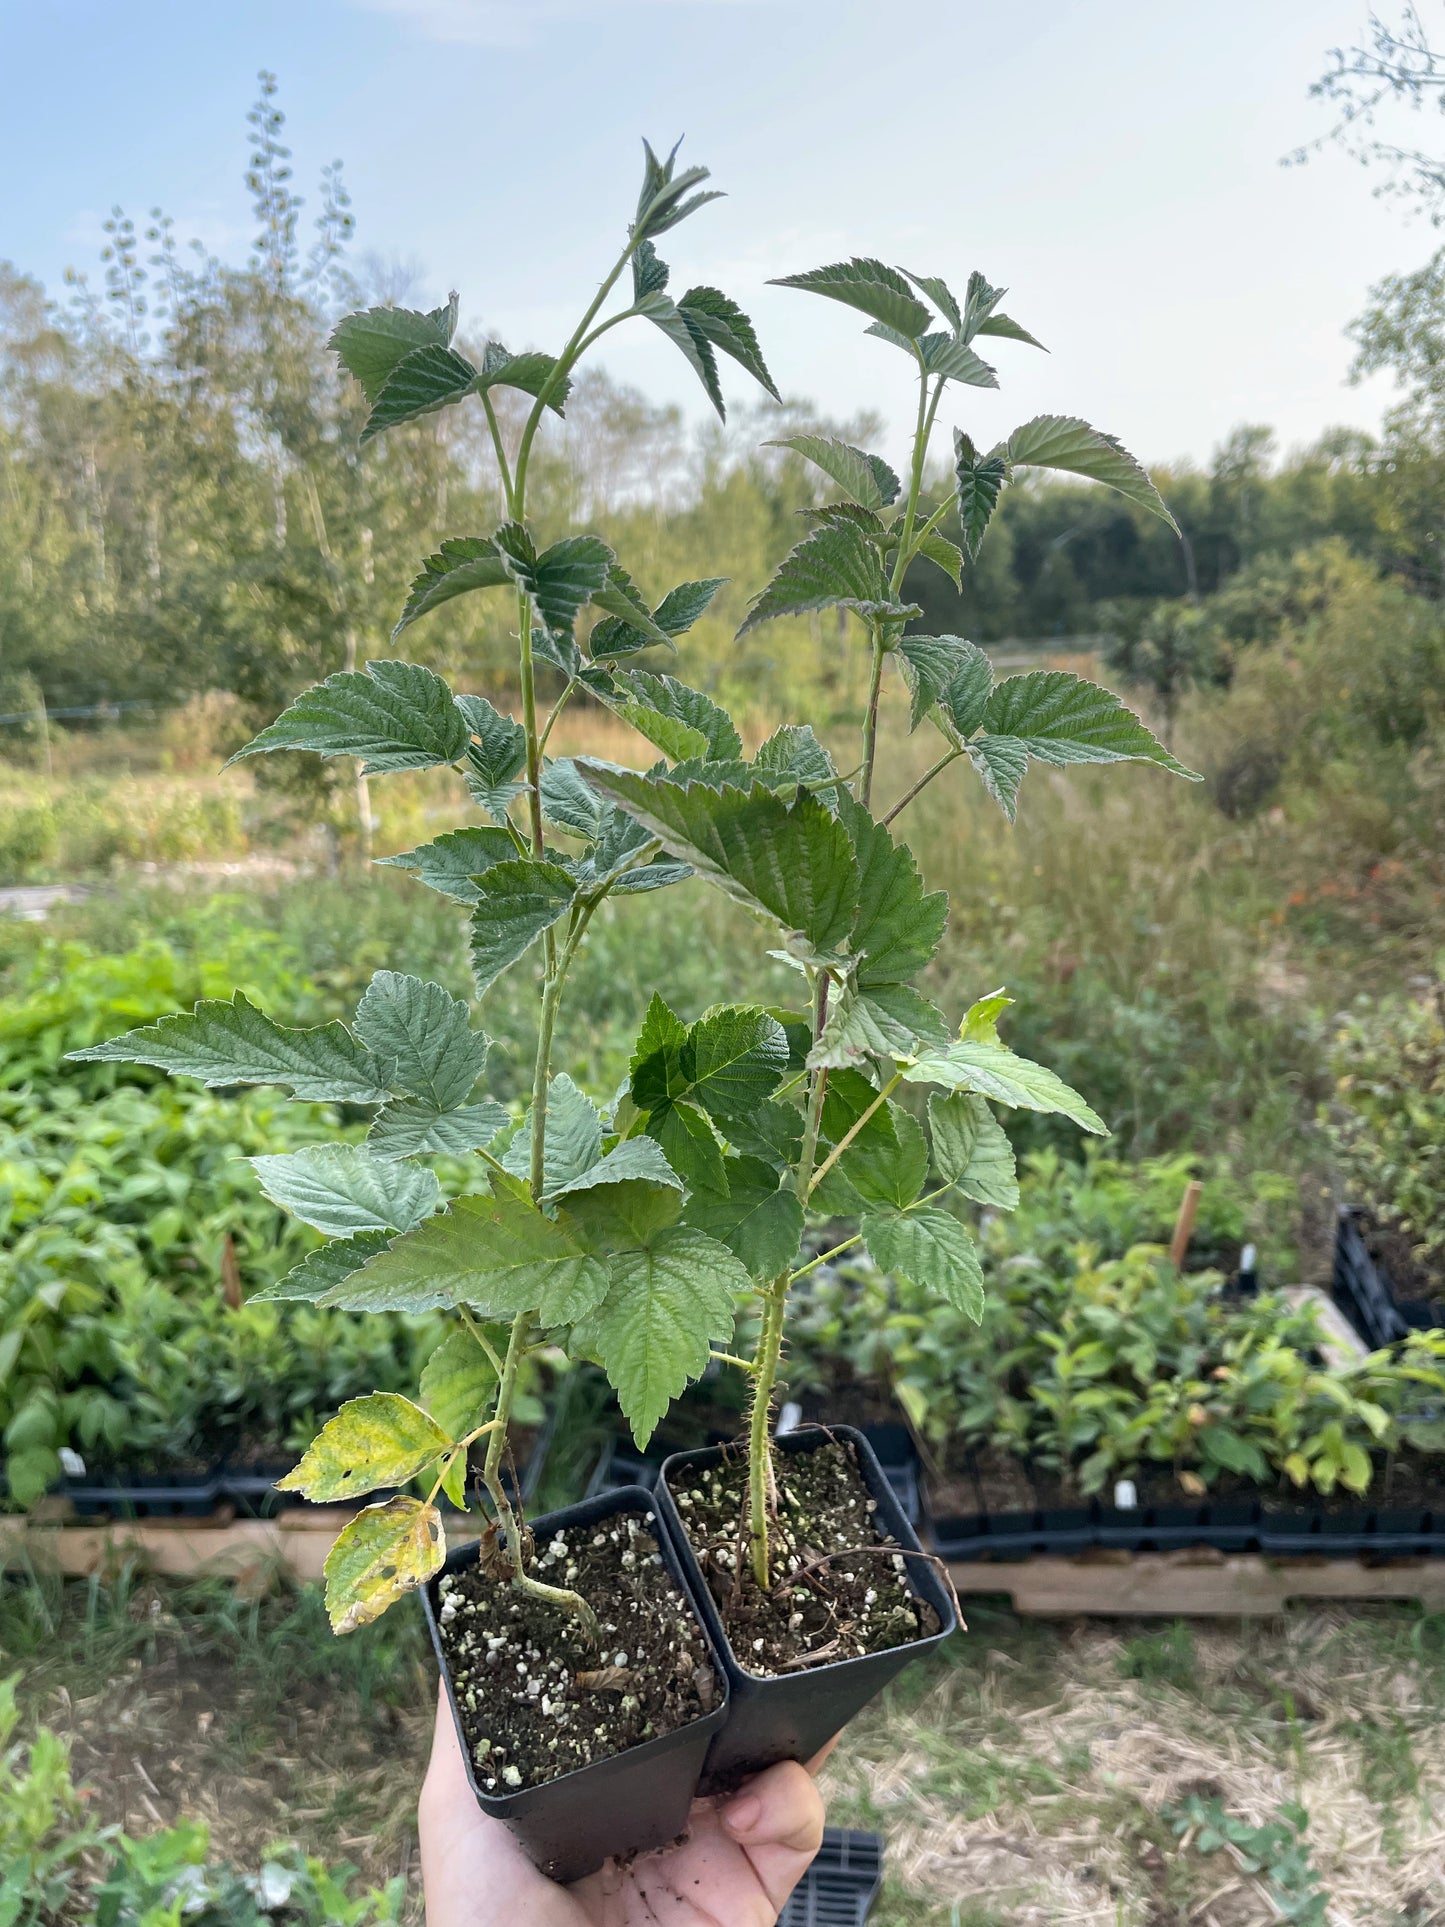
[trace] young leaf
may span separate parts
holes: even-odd
[[[1142,467],[1117,439],[1074,417],[1038,416],[1014,431],[1003,450],[1011,467],[1033,466],[1071,473],[1102,482],[1160,518],[1178,533],[1177,524]]]
[[[274,1301],[293,1301],[314,1302],[357,1270],[371,1257],[387,1247],[391,1233],[383,1231],[367,1231],[348,1238],[334,1240],[312,1252],[274,1283],[251,1295],[247,1302]]]
[[[572,758],[560,758],[547,763],[542,773],[540,787],[544,818],[555,826],[592,843],[598,838],[608,808],[589,787]]]
[[[230,759],[227,765],[249,755],[286,749],[315,751],[324,757],[348,755],[362,759],[363,773],[375,774],[457,763],[467,749],[468,728],[445,682],[430,669],[399,661],[368,662],[364,672],[338,671],[302,694],[269,726]]]
[[[354,1497],[380,1487],[405,1484],[450,1447],[455,1437],[419,1406],[399,1394],[382,1392],[347,1400],[312,1443],[297,1466],[277,1482],[279,1490],[299,1491],[314,1502],[324,1503]]]
[[[747,1156],[723,1159],[723,1189],[693,1188],[684,1208],[684,1223],[724,1243],[755,1279],[770,1280],[798,1257],[804,1225],[804,1210],[791,1186],[780,1188],[778,1171],[761,1159]]]
[[[477,879],[498,863],[517,860],[517,846],[511,835],[502,828],[470,827],[448,832],[431,843],[389,857],[374,859],[378,864],[412,871],[427,886],[464,904],[475,904],[481,897]]]
[[[646,1117],[646,1133],[664,1155],[671,1169],[678,1173],[689,1190],[726,1188],[721,1146],[711,1124],[703,1112],[693,1103],[679,1100],[658,1102]]]
[[[1147,761],[1194,781],[1203,780],[1180,764],[1138,719],[1110,690],[1064,671],[1034,671],[1005,679],[993,689],[982,719],[982,726],[991,736],[1007,736],[1019,741],[1028,753],[1051,764],[1104,763],[1126,760]]]
[[[478,994],[483,994],[504,970],[526,952],[530,945],[567,912],[576,897],[575,879],[555,862],[530,859],[515,859],[496,864],[477,880],[479,895],[471,917],[470,955]]]
[[[1015,1210],[1019,1200],[1015,1157],[1009,1140],[985,1099],[967,1091],[947,1095],[931,1094],[928,1105],[934,1158],[940,1177],[977,1202],[1005,1210]]]
[[[645,296],[635,304],[635,311],[653,322],[680,350],[693,368],[720,418],[725,419],[726,411],[721,391],[715,352],[708,334],[697,319],[660,290]]]
[[[917,343],[918,352],[928,373],[980,388],[998,388],[997,371],[967,345],[944,333],[930,333]],[[911,344],[891,330],[876,325],[868,331],[893,340],[898,345],[911,348]]]
[[[695,339],[700,336],[712,346],[726,353],[756,379],[776,402],[782,400],[764,361],[753,324],[731,299],[712,287],[700,286],[688,290],[679,299],[677,305]]]
[[[508,386],[538,398],[545,396],[545,404],[562,418],[571,386],[570,378],[557,376],[557,358],[534,350],[512,355],[499,341],[488,341],[482,365],[474,386],[478,394],[493,386]]]
[[[982,735],[968,744],[968,755],[989,793],[999,804],[1010,822],[1015,821],[1018,790],[1027,768],[1027,748],[1014,737]]]
[[[434,1155],[461,1156],[487,1147],[512,1120],[505,1107],[491,1099],[439,1114],[429,1102],[410,1098],[396,1098],[380,1111],[367,1134],[366,1146],[376,1157],[388,1160]]]
[[[636,1181],[670,1186],[680,1191],[684,1188],[682,1180],[673,1168],[660,1145],[648,1136],[626,1140],[574,1177],[558,1185],[548,1193],[551,1198],[570,1196],[602,1186],[629,1183]]]
[[[930,531],[919,542],[917,555],[932,562],[952,580],[956,588],[961,589],[964,557],[959,548],[935,531]]]
[[[983,537],[1008,476],[1007,463],[999,450],[983,457],[969,436],[956,429],[954,433],[956,483],[959,519],[964,546],[970,560],[977,562]]]
[[[1077,1093],[1045,1067],[1020,1057],[1002,1045],[958,1039],[944,1048],[926,1051],[913,1063],[902,1067],[906,1081],[939,1084],[951,1090],[971,1090],[1009,1107],[1062,1114],[1090,1132],[1108,1136],[1108,1127]]]
[[[450,345],[457,319],[456,297],[445,307],[426,313],[400,308],[378,307],[346,316],[334,328],[327,344],[350,374],[360,383],[369,402],[375,403],[388,377],[405,357],[418,348]]]
[[[758,783],[749,790],[665,781],[583,759],[581,765],[589,782],[657,835],[668,852],[718,883],[729,895],[805,937],[816,951],[832,951],[850,931],[857,904],[857,878],[851,843],[841,825],[822,803],[804,793],[789,803]]]
[[[465,1329],[452,1332],[432,1353],[421,1373],[419,1391],[421,1402],[450,1439],[460,1439],[484,1421],[499,1382],[495,1368],[471,1331]]]
[[[413,349],[397,363],[380,389],[359,440],[364,444],[385,430],[458,402],[474,391],[478,371],[471,362],[451,348],[434,343]]]
[[[639,1109],[646,1112],[685,1092],[688,1082],[681,1068],[681,1055],[688,1036],[688,1026],[666,1003],[659,992],[654,991],[633,1049],[629,1068],[630,1092]]]
[[[565,1072],[552,1077],[548,1093],[544,1151],[543,1195],[552,1195],[598,1163],[602,1156],[602,1120],[596,1107]],[[519,1178],[531,1177],[531,1111],[503,1157],[504,1167]]]
[[[665,162],[659,162],[649,143],[644,140],[645,158],[644,178],[632,232],[637,236],[646,237],[662,233],[678,224],[704,203],[723,196],[716,190],[692,192],[711,175],[706,167],[694,167],[674,175],[676,157],[681,141],[675,144]]]
[[[275,1083],[303,1101],[377,1103],[387,1098],[389,1070],[337,1020],[313,1028],[291,1029],[274,1023],[237,991],[231,1001],[201,1000],[190,1014],[178,1013],[120,1036],[67,1054],[69,1061],[111,1061],[140,1063],[201,1080],[208,1088]]]
[[[524,1312],[535,1311],[546,1325],[570,1323],[600,1301],[608,1285],[604,1268],[571,1231],[519,1197],[464,1196],[405,1236],[399,1238],[319,1301],[324,1305],[346,1310],[419,1312],[466,1303],[485,1318],[509,1321]]]
[[[861,1232],[869,1252],[880,1267],[924,1288],[935,1290],[977,1323],[982,1318],[984,1306],[982,1267],[973,1241],[963,1226],[948,1213],[934,1206],[903,1213],[870,1212],[862,1221]]]
[[[310,1146],[293,1153],[255,1156],[249,1159],[268,1199],[330,1237],[348,1238],[359,1232],[385,1229],[408,1232],[435,1209],[441,1198],[436,1175],[424,1167],[380,1160],[361,1147],[335,1144]]]
[[[680,584],[666,595],[646,623],[616,614],[595,625],[588,639],[588,649],[594,661],[611,660],[634,653],[660,638],[671,644],[675,638],[689,630],[706,610],[726,579],[714,578]]]
[[[490,1042],[484,1033],[471,1030],[468,1006],[434,983],[391,971],[377,971],[361,1000],[355,1018],[356,1033],[377,1055],[393,1062],[392,1090],[430,1105],[435,1115],[458,1109],[466,1100],[485,1064]]]
[[[501,715],[485,697],[460,693],[454,699],[473,737],[467,748],[468,771],[489,787],[498,788],[517,775],[525,765],[526,739],[524,728],[509,716]]]
[[[688,631],[707,610],[719,590],[725,585],[727,578],[709,578],[684,582],[668,592],[654,612],[654,621],[668,636],[674,638]]]
[[[413,622],[454,597],[471,591],[508,585],[512,579],[496,545],[490,538],[465,537],[443,540],[437,553],[425,558],[420,572],[414,579],[400,617],[392,633],[394,640]]]
[[[912,698],[910,729],[914,729],[935,703],[942,703],[959,736],[966,739],[979,725],[992,683],[992,666],[984,650],[954,635],[937,637],[906,634],[899,640],[899,652],[907,666]]]
[[[875,511],[892,504],[898,497],[901,486],[898,476],[885,461],[835,438],[800,433],[764,444],[793,450],[820,468],[846,492],[853,502],[866,509]]]
[[[614,558],[612,550],[596,536],[568,536],[538,554],[527,531],[519,523],[509,522],[498,529],[493,539],[507,569],[528,598],[543,629],[552,635],[571,639],[575,618],[583,606],[605,587]]]
[[[767,620],[839,605],[865,616],[886,611],[901,618],[906,611],[892,608],[880,553],[861,531],[851,526],[825,526],[814,531],[794,548],[753,603],[737,632],[740,637]]]
[[[441,1515],[435,1507],[409,1496],[398,1496],[363,1509],[340,1533],[325,1561],[326,1605],[332,1628],[338,1634],[348,1633],[379,1618],[397,1600],[429,1579],[444,1562],[446,1551]]]
[[[771,786],[781,787],[786,783],[813,786],[828,784],[838,776],[833,761],[809,725],[785,725],[778,727],[759,747],[750,767]]]
[[[701,747],[678,753],[703,756],[717,761],[741,757],[742,741],[729,715],[707,695],[669,676],[636,670],[619,672],[618,685],[630,693],[633,700],[621,706],[621,712],[645,734],[651,736],[643,711],[685,725],[701,742]],[[668,755],[674,754],[664,743],[658,743]]]
[[[922,276],[904,269],[906,276],[933,302],[955,334],[962,334],[964,326],[963,316],[958,303],[945,282],[939,278]]]
[[[903,276],[875,259],[855,257],[849,261],[774,280],[772,284],[808,291],[837,300],[896,330],[911,340],[922,336],[933,316],[912,292]]]
[[[1040,341],[1010,317],[1002,314],[994,314],[976,328],[976,334],[1008,338],[1032,345],[1044,352],[1048,352]]]

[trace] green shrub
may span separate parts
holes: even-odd
[[[1445,985],[1437,985],[1432,1000],[1360,1003],[1341,1025],[1334,1042],[1335,1099],[1326,1119],[1348,1197],[1367,1206],[1378,1221],[1404,1234],[1420,1262],[1445,1273]]]

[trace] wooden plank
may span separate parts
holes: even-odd
[[[1043,1616],[1198,1616],[1259,1617],[1281,1614],[1289,1600],[1419,1600],[1429,1610],[1445,1609],[1445,1560],[1424,1559],[1375,1564],[1343,1558],[1270,1559],[1258,1554],[1226,1554],[1201,1548],[1159,1553],[1137,1553],[1099,1549],[1072,1558],[1043,1556],[1020,1562],[957,1562],[948,1568],[959,1596],[1008,1595],[1019,1613]]]

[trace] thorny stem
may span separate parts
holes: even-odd
[[[735,1367],[752,1374],[756,1368],[753,1361],[746,1360],[724,1351],[712,1350],[709,1358],[719,1363]]]
[[[877,742],[877,725],[885,651],[881,624],[874,619],[870,624],[871,658],[870,681],[862,734],[862,762],[858,780],[857,799],[864,809],[869,809]]]

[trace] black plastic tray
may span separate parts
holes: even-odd
[[[1389,1275],[1376,1263],[1363,1236],[1362,1214],[1356,1207],[1344,1206],[1338,1212],[1332,1287],[1334,1299],[1369,1348],[1378,1350],[1407,1336],[1411,1328],[1399,1309]]]
[[[215,1510],[219,1489],[215,1470],[193,1476],[175,1472],[148,1474],[120,1469],[64,1477],[58,1489],[69,1500],[76,1516],[83,1519],[203,1518]]]
[[[576,1769],[549,1783],[500,1796],[478,1788],[459,1716],[437,1622],[439,1578],[475,1559],[478,1541],[456,1549],[421,1593],[422,1605],[473,1792],[484,1812],[505,1822],[545,1875],[564,1884],[598,1870],[609,1857],[646,1852],[665,1845],[683,1833],[709,1748],[724,1726],[728,1712],[727,1673],[688,1573],[647,1492],[635,1487],[604,1493],[530,1522],[537,1540],[626,1511],[654,1515],[654,1528],[668,1572],[695,1609],[714,1651],[714,1673],[723,1689],[719,1704],[703,1718],[619,1755]]]
[[[863,1927],[881,1888],[883,1873],[883,1842],[877,1833],[827,1828],[818,1854],[780,1913],[776,1927]]]

